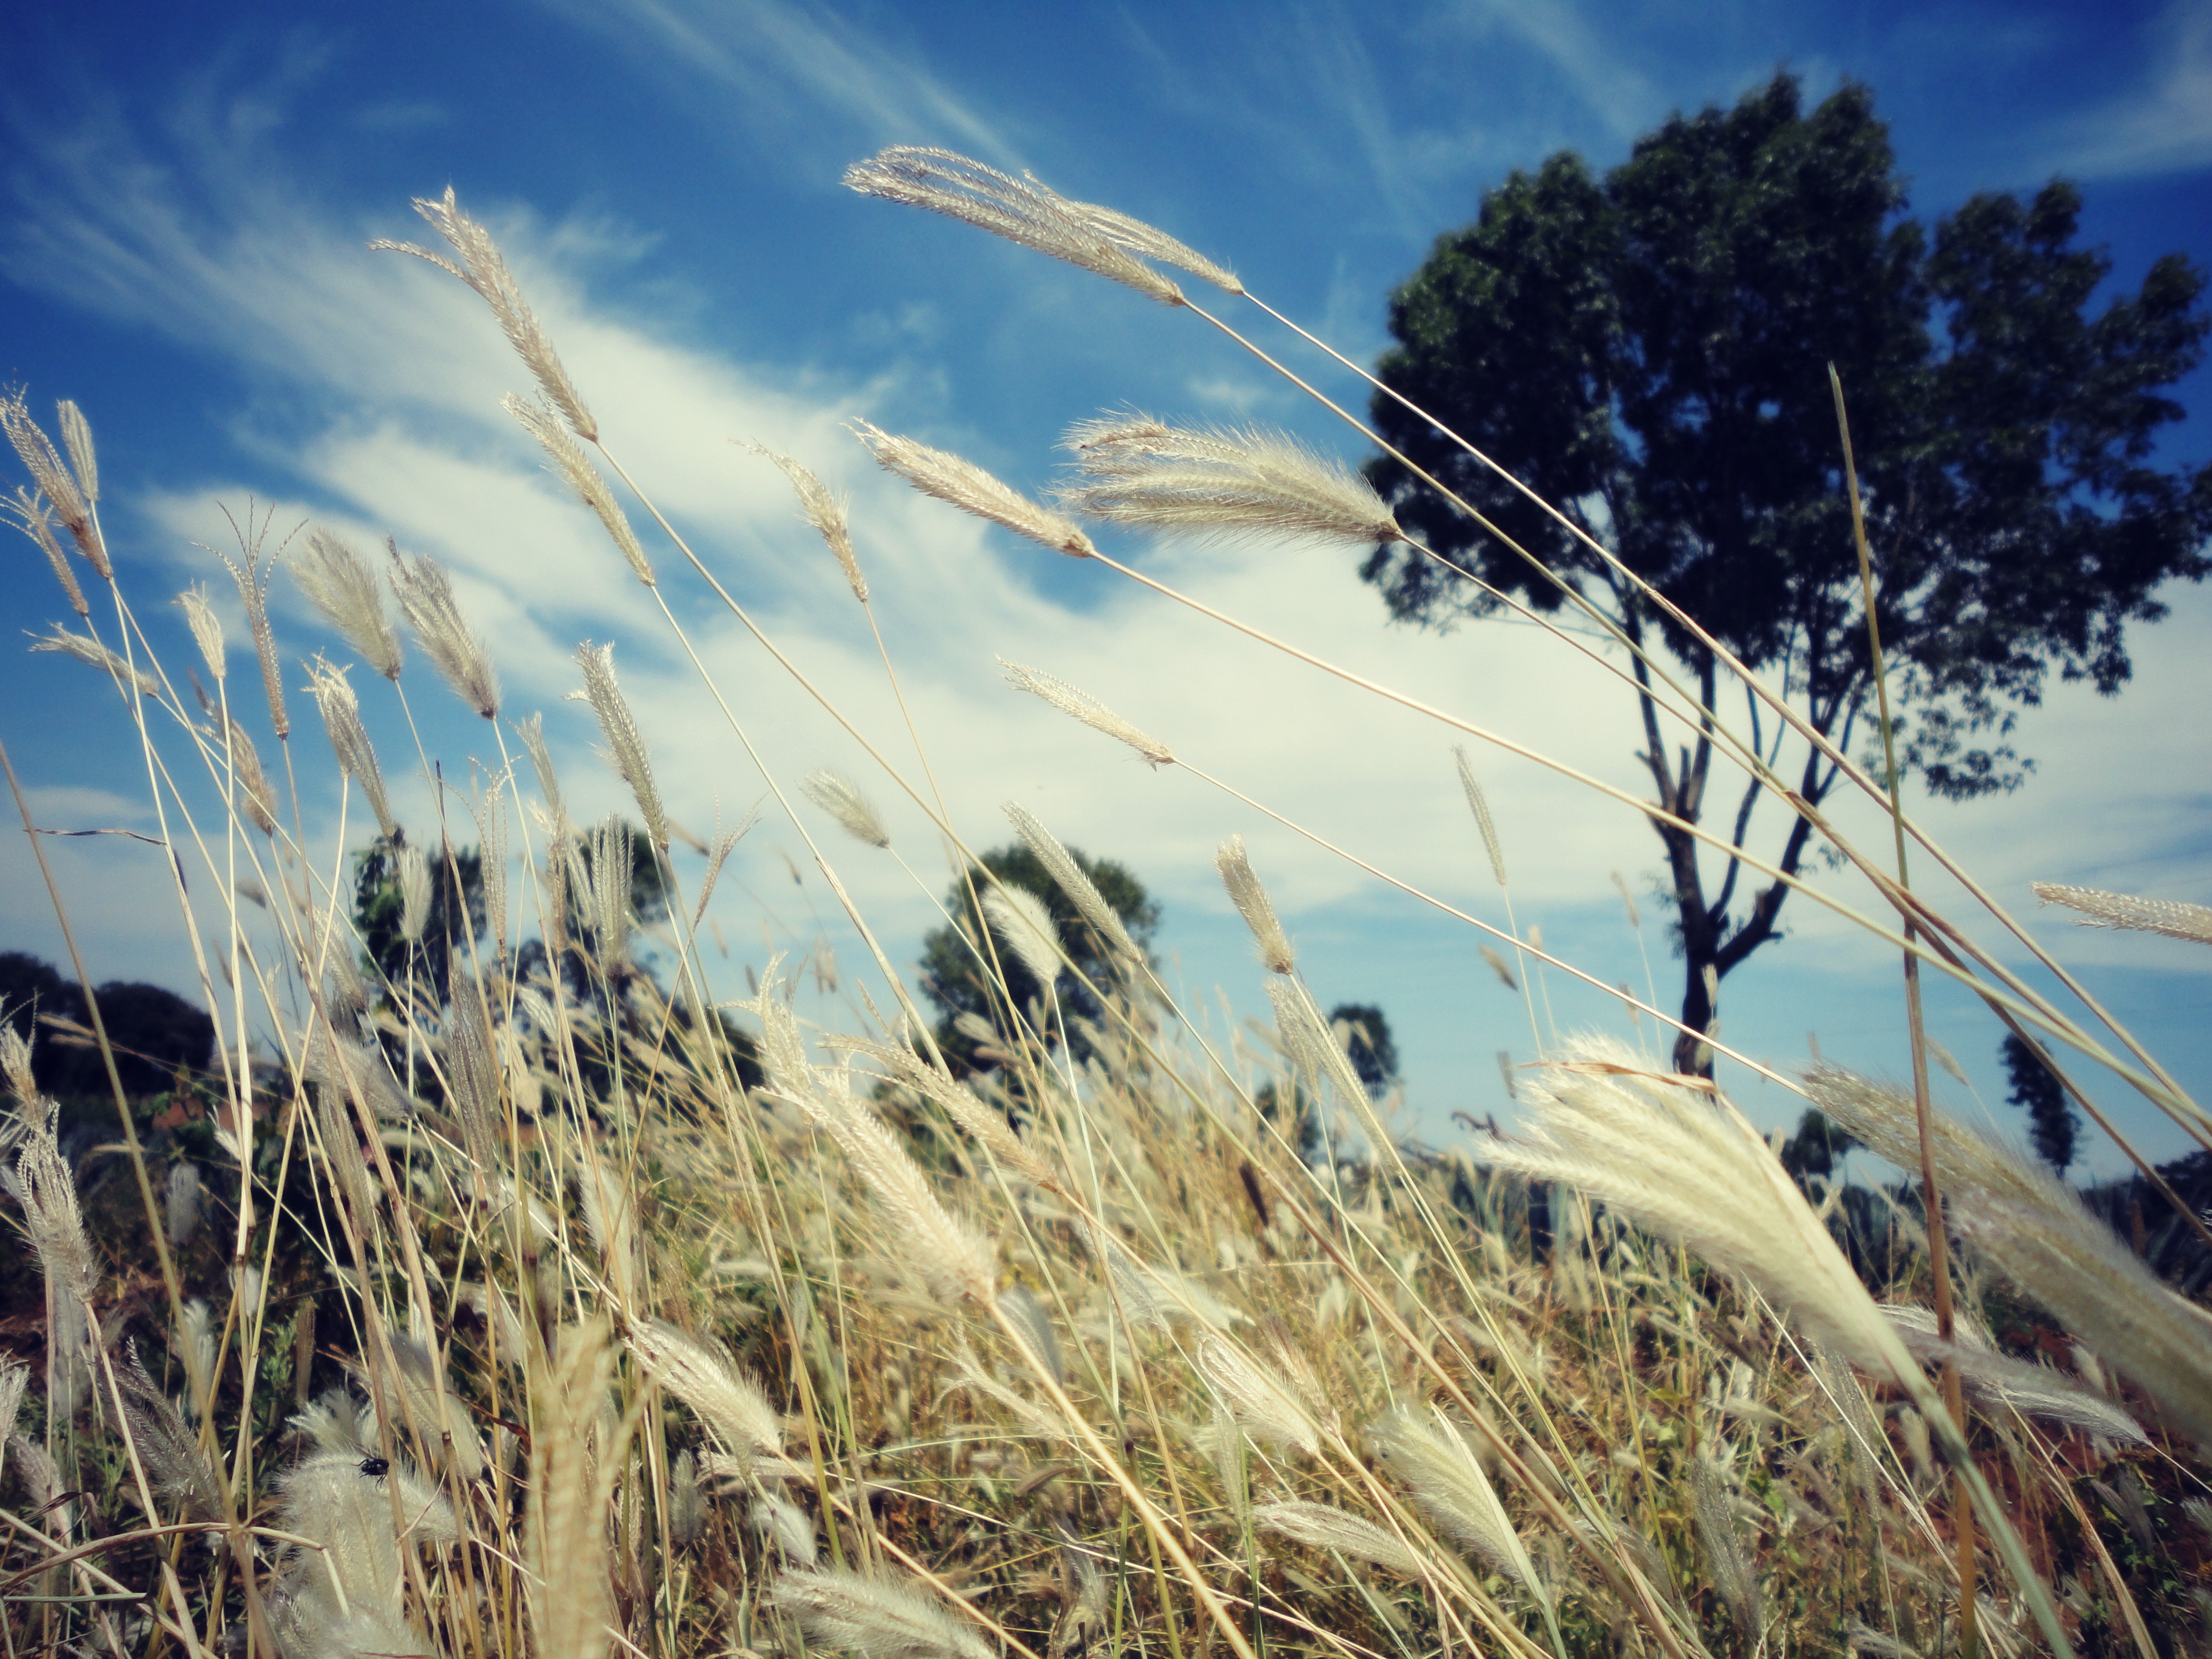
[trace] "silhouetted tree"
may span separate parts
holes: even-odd
[[[173,1086],[178,1070],[204,1073],[214,1059],[214,1023],[202,1009],[171,991],[149,983],[114,981],[97,987],[100,1011],[126,1095],[135,1097],[163,1092]],[[32,1040],[33,1079],[41,1091],[58,1100],[112,1099],[104,1062],[96,1047],[36,1023],[40,1016],[53,1015],[88,1028],[92,1023],[81,988],[42,960],[22,951],[0,952],[0,1007],[18,1033]]]
[[[2079,1119],[2063,1086],[2020,1035],[2008,1033],[2001,1048],[2009,1082],[2008,1101],[2029,1114],[2031,1139],[2039,1156],[2063,1176],[2074,1160]]]
[[[1346,1003],[1331,1009],[1328,1018],[1333,1030],[1342,1027],[1344,1042],[1354,1069],[1371,1097],[1380,1099],[1397,1080],[1399,1058],[1386,1017],[1377,1006]]]
[[[2164,392],[2201,359],[2204,275],[2176,253],[2154,261],[2141,286],[2089,308],[2112,266],[2103,251],[2075,246],[2080,192],[2056,180],[2029,198],[1979,194],[1929,229],[1905,216],[1905,184],[1868,88],[1849,83],[1806,114],[1796,78],[1781,74],[1735,106],[1670,118],[1601,179],[1572,152],[1509,177],[1393,296],[1381,378],[1528,485],[1750,665],[1785,684],[1814,727],[1848,751],[1861,731],[1874,681],[1827,366],[1844,386],[1878,578],[1877,614],[1909,770],[1953,799],[2014,787],[2029,763],[2006,742],[2019,708],[2036,703],[2051,671],[2112,694],[2130,676],[2124,625],[2164,616],[2158,586],[2211,569],[2212,465],[2161,470],[2151,463],[2157,432],[2184,413]],[[1722,693],[1714,654],[1557,522],[1423,420],[1378,393],[1372,419],[1389,443],[1452,488],[1641,647],[1672,653],[1711,708]],[[1682,1023],[1700,1033],[1713,1016],[1705,975],[1724,977],[1778,934],[1785,885],[1763,885],[1737,908],[1741,857],[1762,791],[1755,783],[1728,807],[1734,847],[1711,887],[1698,841],[1680,825],[1657,823],[1685,963]],[[1492,587],[1549,612],[1564,597],[1510,549],[1388,457],[1367,469],[1412,536]],[[1492,612],[1498,601],[1401,543],[1377,549],[1362,568],[1398,617],[1438,624]],[[1691,824],[1704,818],[1714,744],[1709,732],[1669,732],[1639,667],[1642,759],[1665,811]],[[1816,805],[1838,777],[1811,747],[1780,767]],[[1808,821],[1793,812],[1765,862],[1794,875],[1811,847]],[[1676,1068],[1694,1068],[1695,1035],[1677,1043]]]

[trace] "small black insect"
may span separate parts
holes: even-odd
[[[364,1477],[377,1478],[386,1475],[390,1467],[388,1461],[380,1456],[372,1455],[364,1458],[361,1465],[361,1473]]]

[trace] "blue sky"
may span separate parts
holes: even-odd
[[[220,570],[208,553],[250,498],[284,530],[309,517],[445,559],[497,654],[514,714],[543,708],[585,812],[620,804],[570,690],[576,642],[611,638],[678,817],[703,833],[763,790],[637,589],[496,406],[524,378],[474,298],[426,266],[363,250],[372,237],[425,234],[406,204],[450,185],[494,228],[625,461],[788,649],[888,750],[910,757],[863,619],[770,470],[732,441],[788,449],[848,493],[884,633],[963,836],[1003,842],[998,801],[1020,799],[1073,844],[1124,859],[1165,903],[1163,945],[1206,1005],[1257,1013],[1260,970],[1211,870],[1214,843],[1244,830],[1323,1000],[1380,1002],[1399,1033],[1413,1125],[1441,1142],[1453,1110],[1503,1110],[1496,1051],[1528,1057],[1529,1014],[1481,966],[1476,941],[1173,768],[1158,773],[1000,685],[994,653],[1068,678],[1269,805],[1483,915],[1497,904],[1438,728],[1371,703],[1074,562],[1052,561],[884,480],[841,428],[855,415],[960,451],[1024,488],[1049,483],[1059,432],[1103,406],[1279,422],[1356,461],[1349,434],[1200,324],[1023,250],[840,189],[842,167],[888,143],[942,144],[1139,216],[1235,265],[1256,293],[1362,360],[1380,350],[1386,295],[1507,171],[1569,146],[1606,166],[1670,110],[1731,99],[1785,64],[1819,97],[1848,75],[1874,87],[1922,216],[2064,172],[2086,187],[2085,239],[2107,244],[2122,282],[2174,248],[2212,265],[2212,6],[890,6],[610,0],[587,4],[145,7],[95,3],[18,8],[0,177],[0,368],[42,411],[73,397],[99,434],[106,525],[138,611],[182,660],[169,595]],[[2021,909],[2033,878],[2202,899],[2212,740],[2201,711],[2212,602],[2191,590],[2136,641],[2137,680],[2116,702],[2062,689],[2022,726],[2039,773],[2010,799],[1925,815],[1971,870]],[[1340,551],[1251,546],[1136,550],[1146,569],[1279,633],[1635,789],[1632,710],[1537,635],[1488,624],[1443,636],[1391,629]],[[1523,922],[1603,980],[1677,989],[1650,902],[1640,950],[1608,876],[1643,890],[1656,846],[1634,817],[1522,763],[1481,754]],[[1792,933],[1724,988],[1723,1036],[1756,1054],[1902,1063],[1895,963],[1849,928],[1793,900]],[[0,732],[51,828],[149,827],[143,765],[104,688],[72,663],[0,651]],[[88,837],[52,844],[94,975],[196,983],[170,884],[138,842]],[[2195,1085],[2212,1085],[2207,968],[2178,946],[2075,931],[2047,914],[2034,923]],[[896,791],[685,581],[671,593],[781,776],[840,765],[891,809]],[[731,995],[769,948],[802,949],[832,908],[788,825],[771,817],[744,844],[719,904]],[[825,837],[842,876],[902,960],[933,919],[927,899],[890,860]],[[0,944],[58,955],[58,933],[18,837],[0,852]],[[484,729],[415,670],[411,706],[450,775],[492,752]],[[432,799],[387,689],[356,676],[407,816],[423,822]],[[18,541],[0,600],[9,640],[64,614],[37,554]],[[1939,992],[1935,1029],[1996,1103],[1994,1027]],[[2212,450],[2212,371],[2196,374],[2164,455],[2196,461]],[[297,690],[303,805],[329,831],[338,797]],[[276,618],[290,663],[332,644],[279,576]],[[899,850],[933,889],[945,867],[925,820],[890,811]],[[2160,1156],[2181,1143],[2112,1085],[2100,1092]],[[1553,977],[1549,1018],[1561,1028],[1614,1018]],[[841,924],[828,929],[848,973],[861,952]],[[1787,1103],[1752,1086],[1746,1103],[1771,1121]]]

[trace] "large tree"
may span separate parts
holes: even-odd
[[[962,1015],[1004,1030],[1011,1004],[1027,1019],[1031,1003],[1042,1003],[1042,988],[1017,956],[987,929],[975,902],[988,886],[979,875],[971,884],[956,880],[946,892],[945,910],[960,919],[959,925],[938,927],[924,936],[920,984],[942,1015],[933,1036],[948,1060],[961,1071],[981,1067],[982,1043],[959,1025]],[[981,862],[1002,881],[1039,898],[1052,914],[1064,949],[1091,984],[1109,987],[1115,978],[1110,951],[1097,937],[1040,860],[1023,843],[981,854]],[[1115,860],[1092,858],[1071,848],[1071,854],[1140,948],[1147,945],[1159,920],[1160,908],[1133,874]],[[1101,1020],[1104,1011],[1077,977],[1062,970],[1054,985],[1060,1008],[1068,1019]],[[1085,1051],[1081,1037],[1070,1028],[1079,1052]],[[988,953],[994,964],[988,969],[982,959]],[[1044,1033],[1056,1041],[1057,1027]]]
[[[2178,254],[2156,260],[2139,287],[2092,303],[2112,270],[2103,251],[2075,245],[2080,193],[2056,180],[2029,198],[1979,194],[1929,228],[1906,216],[1905,182],[1869,90],[1849,84],[1805,113],[1796,78],[1782,74],[1735,106],[1671,118],[1602,179],[1571,152],[1507,179],[1393,296],[1380,379],[1509,470],[1791,698],[1814,726],[1846,751],[1870,738],[1871,658],[1827,369],[1835,364],[1846,394],[1877,577],[1877,611],[1905,768],[1937,794],[1960,799],[2014,787],[2032,763],[2009,744],[2019,708],[2036,703],[2052,672],[2112,694],[2130,675],[2124,624],[2160,617],[2160,584],[2206,574],[2212,469],[2160,469],[2154,441],[2183,411],[2163,392],[2200,360],[2204,276]],[[1643,648],[1678,663],[1709,710],[1724,693],[1714,653],[1509,483],[1394,399],[1377,394],[1373,419],[1386,441],[1456,491]],[[1684,829],[1656,823],[1686,971],[1682,1022],[1702,1032],[1715,1013],[1707,989],[1778,935],[1785,886],[1740,880],[1741,858],[1709,856]],[[1409,532],[1450,564],[1545,612],[1571,601],[1518,556],[1386,456],[1368,468]],[[1715,757],[1711,731],[1669,725],[1639,664],[1642,763],[1666,812],[1701,823]],[[1474,583],[1400,544],[1377,550],[1362,568],[1399,618],[1443,625],[1498,604]],[[1785,752],[1771,723],[1762,732],[1798,792],[1817,805],[1838,778],[1816,751]],[[1796,814],[1756,855],[1794,875],[1812,850],[1809,823]],[[1734,852],[1747,848],[1762,790],[1753,781],[1722,809]],[[1675,1060],[1690,1070],[1699,1045],[1685,1036]]]

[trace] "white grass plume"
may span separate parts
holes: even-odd
[[[482,1444],[467,1406],[451,1393],[434,1349],[397,1330],[387,1333],[394,1364],[382,1377],[386,1398],[392,1405],[391,1429],[402,1435],[410,1428],[421,1437],[426,1454],[440,1467],[449,1465],[465,1480],[474,1480],[485,1467]],[[357,1380],[367,1389],[367,1373],[353,1367]]]
[[[182,1158],[170,1168],[164,1184],[165,1230],[171,1246],[179,1249],[188,1244],[198,1231],[200,1218],[201,1180],[197,1165]]]
[[[720,1348],[660,1320],[646,1320],[629,1328],[624,1340],[657,1383],[685,1401],[728,1453],[748,1460],[781,1457],[783,1440],[779,1417],[759,1385]]]
[[[778,992],[775,963],[770,963],[752,1008],[763,1023],[761,1056],[774,1095],[795,1107],[813,1127],[830,1134],[900,1235],[898,1243],[939,1295],[951,1300],[967,1294],[988,1306],[993,1298],[997,1270],[993,1247],[981,1235],[947,1210],[896,1135],[852,1095],[841,1076],[826,1076],[809,1062],[795,1016]]]
[[[1019,180],[984,164],[943,149],[896,145],[848,168],[843,182],[859,193],[937,211],[1113,280],[1166,304],[1183,303],[1177,286],[1130,255],[1119,237],[1109,237],[1102,222],[1085,217],[1079,207],[1032,181]]]
[[[846,507],[811,470],[791,457],[754,443],[752,452],[774,464],[784,473],[799,500],[804,516],[823,539],[844,574],[856,599],[866,604],[870,592],[852,544]]]
[[[59,1150],[57,1132],[58,1107],[50,1107],[42,1123],[33,1121],[17,1155],[14,1190],[22,1212],[22,1228],[30,1239],[49,1282],[81,1304],[89,1299],[97,1282],[96,1261],[85,1231],[73,1172]]]
[[[535,711],[526,719],[515,724],[514,727],[530,758],[546,810],[556,818],[562,815],[563,803],[558,779],[544,736],[543,712]]]
[[[865,1659],[994,1659],[993,1651],[972,1626],[950,1613],[940,1601],[907,1582],[834,1567],[802,1571],[786,1570],[771,1584],[767,1604],[798,1622],[812,1647],[863,1655]]]
[[[607,1540],[609,1506],[629,1437],[627,1425],[607,1425],[611,1358],[602,1326],[580,1325],[564,1328],[556,1358],[530,1379],[531,1456],[529,1509],[526,1518],[526,1554],[533,1582],[528,1600],[536,1652],[542,1659],[601,1659],[608,1649],[608,1629],[615,1613],[609,1571]]]
[[[130,1345],[115,1372],[133,1445],[156,1493],[177,1504],[186,1518],[202,1521],[220,1520],[222,1507],[220,1480],[180,1413],[148,1374],[133,1345]]]
[[[37,489],[52,502],[54,510],[102,580],[110,580],[112,569],[86,495],[49,438],[29,413],[24,392],[19,388],[0,398],[0,430],[4,430]]]
[[[1345,1047],[1301,982],[1278,975],[1267,981],[1267,988],[1277,1016],[1278,1034],[1290,1058],[1316,1093],[1324,1077],[1334,1085],[1346,1106],[1359,1110],[1370,1100]]]
[[[420,944],[428,922],[434,895],[429,861],[420,847],[411,842],[398,848],[395,856],[397,884],[401,896],[400,937],[409,944]]]
[[[1762,1139],[1712,1095],[1659,1070],[1651,1060],[1616,1040],[1593,1035],[1571,1041],[1563,1062],[1547,1067],[1522,1086],[1525,1141],[1485,1140],[1476,1151],[1480,1161],[1581,1189],[1756,1287],[1800,1320],[1816,1339],[1882,1379],[1917,1382],[1920,1375],[1851,1267]]]
[[[560,410],[579,437],[591,442],[598,439],[598,426],[568,374],[544,329],[524,298],[487,228],[459,210],[454,191],[450,186],[441,199],[416,198],[415,210],[444,237],[454,251],[459,263],[416,245],[380,239],[368,244],[373,250],[401,252],[425,259],[464,281],[487,301],[508,339],[553,404]]]
[[[813,1519],[790,1500],[775,1493],[764,1493],[754,1500],[747,1517],[755,1529],[781,1549],[790,1562],[802,1567],[814,1567],[819,1556]]]
[[[1409,1578],[1423,1577],[1418,1558],[1403,1540],[1373,1522],[1330,1505],[1310,1502],[1284,1501],[1255,1505],[1251,1511],[1252,1522],[1261,1529],[1273,1532],[1313,1548],[1328,1550],[1385,1566]]]
[[[1464,745],[1455,744],[1452,749],[1459,777],[1472,815],[1474,818],[1498,885],[1502,889],[1508,885],[1504,860],[1486,795],[1475,776]],[[1632,902],[1629,906],[1632,919],[1635,914]],[[1625,886],[1622,890],[1625,902],[1628,902]]]
[[[276,816],[277,799],[250,736],[234,718],[228,719],[227,740],[234,786],[234,809],[264,836],[274,836],[278,826]]]
[[[998,661],[1009,684],[1037,697],[1105,734],[1129,745],[1152,766],[1174,763],[1176,757],[1168,746],[1146,734],[1082,690],[1053,675],[1000,658]]]
[[[42,494],[18,485],[11,498],[0,501],[0,511],[43,552],[72,610],[81,617],[89,617],[89,607],[75,573],[56,537],[49,503]]]
[[[1042,988],[1053,986],[1060,968],[1058,928],[1048,906],[1034,894],[1016,885],[988,888],[981,895],[982,908],[994,933]]]
[[[1233,834],[1218,846],[1215,861],[1226,890],[1255,937],[1261,960],[1273,974],[1288,975],[1296,969],[1295,951],[1279,920],[1266,890],[1252,867],[1242,834]]]
[[[1145,955],[1128,933],[1121,919],[1069,852],[1034,816],[1017,803],[1006,802],[1001,808],[1024,842],[1109,948],[1132,963],[1141,963]]]
[[[483,718],[495,720],[500,709],[501,694],[497,675],[485,644],[463,616],[447,571],[428,555],[405,559],[393,547],[392,581],[402,614],[415,634],[418,645],[451,688]]]
[[[1090,557],[1096,550],[1088,537],[1071,520],[1045,508],[962,458],[884,431],[864,421],[854,421],[851,428],[882,467],[899,476],[918,489],[969,514],[998,524],[1052,550],[1079,557]]]
[[[2032,890],[2044,903],[2060,905],[2079,912],[2078,924],[2086,927],[2142,931],[2199,943],[2212,944],[2212,908],[2183,902],[2141,897],[2078,886],[2039,882],[2031,884]]]
[[[341,769],[362,788],[386,840],[396,838],[398,826],[392,813],[381,772],[375,753],[360,715],[357,699],[343,671],[319,656],[308,665],[310,692],[314,699]]]
[[[834,1047],[876,1060],[888,1067],[895,1079],[940,1107],[968,1134],[983,1146],[1001,1164],[1041,1186],[1055,1187],[1060,1183],[1057,1174],[1030,1146],[1015,1133],[1002,1109],[986,1103],[965,1085],[949,1078],[902,1043],[886,1043],[842,1034],[824,1040]]]
[[[540,443],[550,460],[550,469],[596,516],[638,579],[648,588],[656,586],[656,575],[625,513],[606,480],[584,453],[567,422],[545,401],[508,394],[501,403]]]
[[[1884,1303],[1881,1310],[1899,1328],[1908,1349],[1926,1364],[1954,1364],[1968,1395],[1986,1411],[1996,1415],[2009,1408],[2124,1443],[2148,1444],[2148,1437],[2132,1417],[2114,1403],[2046,1367],[2010,1358],[1992,1348],[1977,1326],[1963,1317],[1954,1323],[1955,1341],[1946,1343],[1939,1337],[1934,1310],[1914,1305]]]
[[[1715,1585],[1747,1642],[1755,1642],[1763,1625],[1763,1604],[1757,1577],[1742,1547],[1724,1478],[1711,1459],[1700,1453],[1690,1459],[1697,1528]]]
[[[184,611],[189,629],[212,678],[220,683],[227,678],[227,660],[222,622],[210,602],[204,584],[196,584],[179,593],[173,603]]]
[[[1095,204],[1072,200],[1050,192],[1075,217],[1109,241],[1143,258],[1180,269],[1232,294],[1243,295],[1245,289],[1235,274],[1156,228],[1118,210]]]
[[[892,840],[875,807],[851,779],[829,769],[822,768],[801,778],[798,786],[800,793],[860,842],[880,850],[890,848]]]
[[[334,532],[322,526],[311,526],[289,566],[294,581],[314,607],[378,674],[397,682],[404,668],[404,647],[386,605],[383,586],[367,560]]]
[[[1486,944],[1479,947],[1482,959],[1508,990],[1517,993],[1520,988],[1511,966],[1503,954],[1492,945]]]
[[[58,653],[110,673],[123,685],[135,685],[141,696],[159,699],[163,695],[161,682],[143,670],[133,670],[122,656],[89,637],[71,632],[54,623],[46,635],[35,636],[27,649],[33,653]]]
[[[1293,1448],[1313,1456],[1320,1452],[1321,1428],[1287,1381],[1218,1335],[1208,1335],[1200,1342],[1195,1357],[1199,1370],[1231,1413],[1239,1426],[1256,1438]]]
[[[1951,1224],[1974,1249],[2050,1310],[2072,1331],[2145,1389],[2183,1432],[2212,1445],[2212,1322],[2168,1290],[2069,1187],[2032,1162],[1939,1112],[1930,1115],[1930,1139]],[[1813,1103],[1875,1153],[1908,1170],[1918,1167],[1916,1107],[1901,1094],[1834,1066],[1808,1069],[1803,1079]]]
[[[1370,485],[1340,463],[1323,458],[1286,434],[1260,427],[1177,428],[1143,415],[1108,416],[1070,428],[1062,446],[1076,454],[1079,478],[1057,492],[1061,502],[1081,514],[1143,531],[1233,539],[1257,534],[1321,538],[1366,545],[1404,539],[1397,521]]]
[[[1547,1609],[1550,1601],[1525,1547],[1480,1464],[1456,1426],[1433,1406],[1425,1414],[1401,1409],[1370,1425],[1368,1432],[1394,1474],[1404,1483],[1419,1509],[1445,1531],[1492,1566],[1517,1580]]]
[[[584,694],[599,722],[606,744],[606,755],[635,797],[653,845],[666,852],[672,842],[669,823],[645,745],[629,705],[615,678],[612,644],[592,645],[586,641],[577,649],[576,659],[584,674]]]

